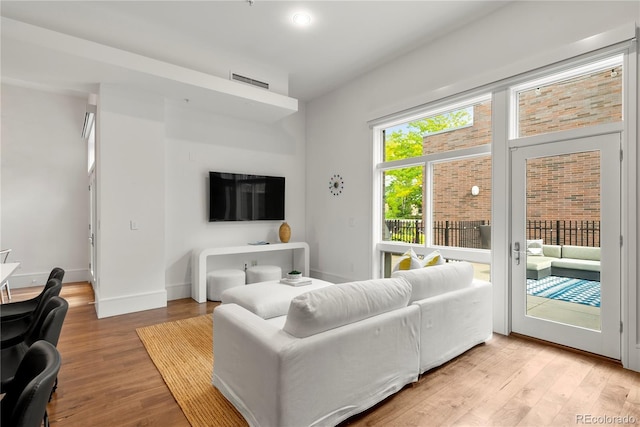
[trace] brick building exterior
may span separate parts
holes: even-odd
[[[622,120],[622,67],[603,70],[519,93],[519,133],[521,137],[577,128]],[[600,153],[592,152],[532,160],[528,161],[527,190],[527,219],[541,221],[600,221]],[[432,208],[434,222],[481,221],[488,223],[491,217],[491,156],[484,156],[436,164],[434,168],[434,182],[433,207],[423,206],[424,212]],[[423,154],[453,150],[491,143],[491,102],[487,101],[474,106],[473,126],[423,137]],[[477,186],[480,191],[476,197],[470,193],[473,186]],[[590,244],[600,245],[598,240]]]

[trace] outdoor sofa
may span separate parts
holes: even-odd
[[[531,240],[527,242],[527,278],[538,280],[550,275],[562,277],[568,277],[596,281],[600,281],[600,247],[577,246],[571,245],[543,245],[540,240]]]

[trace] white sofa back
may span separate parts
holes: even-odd
[[[410,270],[397,271],[391,274],[393,278],[405,278],[411,285],[412,289],[410,302],[417,301],[470,286],[473,280],[474,273],[472,264],[466,262],[453,262],[447,264]]]
[[[403,278],[389,278],[339,284],[307,292],[297,296],[291,300],[287,317],[283,330],[293,336],[300,338],[306,337],[393,310],[407,306],[411,295],[411,284]]]

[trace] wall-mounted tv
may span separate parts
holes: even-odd
[[[285,208],[285,177],[216,172],[209,172],[209,221],[246,221],[269,220],[284,220]]]

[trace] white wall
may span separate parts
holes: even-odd
[[[97,235],[98,277],[96,289],[96,305],[98,317],[103,317],[166,306],[165,275],[164,267],[165,251],[165,170],[164,101],[162,97],[108,85],[101,85],[98,104],[96,169],[97,173],[98,225]]]
[[[307,240],[311,247],[311,270],[319,278],[350,280],[367,278],[372,276],[372,186],[372,133],[367,125],[367,121],[469,90],[566,58],[561,49],[570,45],[576,48],[588,48],[589,42],[575,43],[588,37],[640,20],[640,6],[638,2],[587,1],[583,2],[513,2],[493,14],[379,68],[328,95],[310,102],[307,107],[307,156],[308,162],[307,193],[320,196],[307,198]],[[495,300],[494,327],[499,332],[508,332],[507,309],[504,303],[508,294],[505,274],[497,274],[493,276]],[[346,182],[344,195],[334,199],[326,196],[329,176],[334,173],[343,173]],[[507,251],[502,249],[499,263],[506,264]],[[493,235],[508,236],[506,229]],[[507,164],[498,165],[505,172]],[[509,247],[505,238],[502,247]],[[634,336],[632,347],[637,348]]]
[[[245,245],[249,242],[262,240],[272,242],[278,242],[279,221],[267,221],[226,223],[208,223],[208,171],[221,171],[282,176],[286,178],[285,218],[292,228],[291,241],[305,241],[305,136],[304,105],[300,106],[299,112],[274,124],[263,124],[219,116],[203,111],[194,110],[182,105],[169,104],[166,108],[166,280],[169,299],[190,297],[191,269],[191,251],[196,248]],[[232,268],[242,268],[244,259],[230,260]]]
[[[13,249],[9,261],[21,261],[21,267],[11,279],[11,287],[42,285],[53,267],[58,266],[66,269],[65,282],[88,281],[88,226],[89,220],[88,197],[87,158],[86,144],[81,136],[86,104],[86,99],[2,84],[1,166],[1,183],[0,204],[1,224],[0,247]]]

